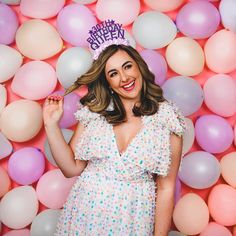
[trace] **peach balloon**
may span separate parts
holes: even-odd
[[[231,232],[225,227],[221,225],[214,222],[210,222],[206,228],[201,232],[199,236],[232,236]]]
[[[208,205],[210,213],[212,217],[216,222],[225,226],[231,226],[236,224],[236,200],[235,202],[236,196],[236,189],[228,185],[224,184],[219,184],[214,187],[213,188],[210,193],[208,199]]]
[[[50,18],[56,15],[61,10],[65,3],[65,0],[51,0],[46,2],[41,0],[21,0],[20,4],[20,8],[21,14],[28,17],[35,18],[45,19]]]
[[[3,109],[6,105],[7,99],[7,93],[6,88],[2,85],[0,83],[0,113],[1,113]]]
[[[202,49],[200,45],[194,40],[190,38],[186,37],[179,37],[172,41],[168,46],[166,50],[166,59],[168,64],[173,71],[181,75],[189,76],[193,76],[198,74],[203,71],[204,63],[204,54]]]
[[[44,98],[53,92],[56,86],[57,82],[56,72],[55,71],[53,67],[49,64],[43,61],[32,61],[25,64],[19,69],[15,75],[11,84],[11,88],[13,92],[22,97],[28,99],[34,100],[38,100]]]
[[[0,166],[0,197],[4,196],[9,190],[10,188],[11,182],[9,177],[6,171]]]
[[[3,134],[9,139],[16,142],[23,142],[27,141],[31,139],[37,135],[41,128],[43,123],[42,114],[42,109],[39,103],[30,100],[20,99],[9,104],[4,108],[0,117],[0,128]]]
[[[235,188],[236,188],[236,152],[232,152],[227,154],[222,158],[221,159],[220,163],[221,165],[221,173],[225,181],[230,185]]]
[[[206,43],[204,47],[205,54],[206,58],[206,63],[210,70],[211,70],[217,73],[227,73],[231,72],[236,69],[236,35],[234,32],[225,29],[218,31],[209,38]]]
[[[236,236],[236,224],[233,228],[233,236]]]
[[[156,1],[150,0],[144,0],[144,1],[147,5],[148,6],[153,9],[156,10],[163,12],[166,12],[171,11],[176,9],[182,4],[184,0],[160,0]]]
[[[209,219],[209,211],[207,206],[203,199],[196,194],[194,193],[188,193],[183,196],[177,203],[174,209],[173,214],[173,220],[175,225],[179,231],[185,234],[189,235],[193,235],[198,234],[203,231],[203,229],[207,226]]]
[[[59,34],[53,26],[47,22],[39,19],[33,19],[24,22],[18,29],[16,33],[16,43],[18,48],[23,55],[31,59],[39,60],[43,60],[51,57],[61,51],[63,46],[63,42]]]

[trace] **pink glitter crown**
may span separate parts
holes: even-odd
[[[90,37],[86,40],[90,43],[90,47],[93,51],[93,59],[96,60],[101,52],[106,48],[111,45],[114,44],[118,45],[122,44],[126,45],[130,45],[129,41],[124,37],[124,29],[122,29],[122,24],[115,23],[115,21],[113,20],[106,20],[92,27],[92,28],[89,32]]]

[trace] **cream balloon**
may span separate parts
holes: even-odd
[[[30,61],[32,62],[25,63],[16,73],[11,84],[11,88],[13,92],[22,97],[27,99],[36,100],[42,99],[44,98],[53,92],[56,86],[57,82],[56,72],[55,71],[53,67],[49,64],[43,61]]]
[[[204,228],[208,225],[209,219],[209,211],[207,205],[201,197],[194,193],[188,193],[183,196],[177,203],[174,209],[173,214],[173,220],[175,225],[179,231],[185,234],[189,235],[193,235],[198,234],[203,231]]]
[[[1,201],[0,208],[0,218],[3,223],[4,224],[8,227],[12,229],[20,229],[28,225],[32,222],[36,215],[38,211],[38,202],[36,193],[33,187],[29,186],[20,186],[22,187],[17,187],[13,189],[4,195]]]
[[[187,118],[185,118],[186,126],[187,124],[187,129],[184,134],[183,137],[183,145],[182,156],[183,156],[190,150],[193,145],[195,137],[195,132],[194,125],[191,119]]]
[[[147,5],[148,6],[153,9],[156,10],[163,12],[166,12],[171,11],[176,9],[182,4],[184,0],[160,0],[156,1],[150,0],[144,0],[144,1]]]
[[[7,99],[7,93],[6,88],[2,85],[0,83],[0,115],[3,109],[6,105]]]
[[[12,78],[16,72],[17,70],[21,65],[23,61],[23,57],[22,56],[18,51],[11,47],[4,45],[0,44],[0,72],[1,70],[0,77],[0,83],[4,82]]]
[[[65,3],[65,0],[51,0],[46,2],[41,0],[21,0],[20,4],[20,8],[21,14],[28,17],[35,18],[45,19],[50,18],[58,14],[59,11],[61,10]]]
[[[42,114],[42,109],[40,105],[36,102],[28,100],[22,99],[13,102],[7,105],[3,110],[1,114],[0,121],[0,128],[3,134],[9,139],[16,142],[23,142],[27,141],[31,139],[37,135],[41,128],[43,123]]]
[[[180,38],[176,38],[173,42],[169,44],[166,50],[166,59],[168,64],[173,71],[181,75],[189,76],[193,76],[198,74],[201,73],[204,67],[204,54],[202,49],[200,45],[194,40],[190,38],[186,37],[178,37]]]
[[[24,22],[18,29],[16,33],[16,43],[18,48],[22,54],[31,59],[39,60],[43,60],[51,57],[61,51],[63,46],[63,42],[59,34],[53,26],[47,22],[39,19],[33,19]]]

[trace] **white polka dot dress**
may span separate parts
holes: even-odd
[[[133,139],[127,148],[126,151],[120,154],[117,147],[115,136],[112,125],[108,123],[102,115],[90,111],[87,106],[80,105],[75,115],[78,120],[83,124],[85,128],[76,146],[75,159],[88,160],[88,164],[73,186],[59,218],[55,236],[145,236],[153,235],[154,223],[156,188],[152,173],[154,173],[165,177],[168,173],[171,161],[170,141],[170,134],[174,133],[180,136],[184,133],[186,126],[183,116],[174,103],[165,101],[160,104],[159,110],[156,114],[149,116],[142,116],[143,125],[141,129]]]

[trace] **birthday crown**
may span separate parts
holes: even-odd
[[[118,45],[122,44],[126,45],[130,45],[129,41],[124,37],[124,29],[122,29],[122,24],[115,23],[115,21],[113,20],[106,20],[92,27],[92,28],[89,32],[89,38],[87,39],[88,43],[89,41],[90,47],[93,51],[93,59],[96,60],[101,52],[106,48],[111,45],[114,44]]]

